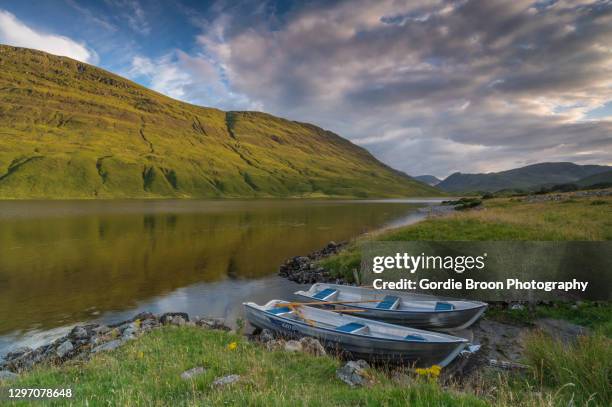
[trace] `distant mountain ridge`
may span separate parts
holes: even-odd
[[[441,182],[442,181],[438,178],[432,175],[422,175],[418,176],[412,177],[417,180],[425,183],[431,186],[435,186]]]
[[[331,132],[310,124],[287,120],[258,112],[229,112],[197,106],[172,99],[102,69],[74,60],[29,49],[0,45],[0,199],[135,198],[151,198],[340,197],[349,198],[439,196],[441,192],[381,163],[366,150]]]
[[[580,165],[568,162],[553,162],[536,164],[500,172],[481,174],[463,174],[458,172],[451,175],[435,186],[447,192],[493,192],[505,189],[518,189],[527,190],[545,186],[569,183],[577,183],[586,178],[612,170],[611,166],[595,165]]]

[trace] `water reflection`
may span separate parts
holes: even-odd
[[[107,319],[117,318],[124,312],[147,307],[159,312],[179,309],[202,314],[227,313],[250,295],[256,299],[280,293],[288,282],[272,277],[283,259],[311,251],[332,240],[343,240],[400,219],[410,219],[415,213],[416,204],[377,202],[364,203],[319,201],[167,201],[55,202],[0,202],[0,334],[8,335],[33,330],[44,331],[75,322],[103,316]]]

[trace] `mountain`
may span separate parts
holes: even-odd
[[[441,182],[441,180],[436,177],[432,175],[422,175],[413,177],[415,179],[431,186],[435,186]]]
[[[543,186],[568,183],[574,183],[586,177],[611,170],[612,167],[597,165],[579,165],[568,162],[559,162],[555,163],[541,163],[501,172],[481,174],[463,174],[458,172],[451,175],[435,186],[447,192],[493,192],[504,189],[520,189],[524,190],[533,189]]]
[[[580,179],[575,183],[580,186],[586,187],[597,184],[612,184],[612,169],[606,172],[602,172]]]
[[[423,184],[381,163],[365,150],[331,132],[310,124],[292,121],[257,112],[224,111],[184,103],[167,97],[99,68],[67,58],[28,49],[0,45],[0,198],[82,198],[219,197],[392,197],[440,195],[440,191]]]

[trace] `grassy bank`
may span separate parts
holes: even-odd
[[[459,211],[446,216],[428,219],[416,224],[391,230],[384,233],[363,237],[354,242],[344,251],[338,255],[324,260],[321,264],[334,275],[352,281],[354,269],[359,269],[361,258],[358,245],[369,239],[385,241],[434,241],[438,240],[451,241],[477,240],[482,241],[524,240],[547,241],[579,241],[612,240],[612,197],[590,197],[588,198],[574,198],[563,201],[551,201],[531,203],[518,199],[493,199],[485,201],[484,210]]]
[[[61,368],[43,367],[27,375],[11,387],[54,387],[71,386],[76,395],[75,404],[104,405],[280,405],[391,405],[408,404],[420,406],[441,405],[485,405],[474,396],[448,393],[433,383],[422,380],[412,386],[398,386],[381,372],[371,371],[376,384],[370,388],[352,389],[335,377],[335,371],[340,365],[339,361],[330,357],[317,357],[283,351],[268,352],[263,346],[247,342],[244,337],[223,332],[183,327],[166,327],[149,334],[112,353],[97,356],[87,364],[72,363]],[[242,377],[237,383],[216,389],[212,384],[215,378],[236,373]],[[187,382],[179,377],[182,371],[201,365],[207,369],[206,373]],[[230,344],[234,342],[238,345],[234,348]]]
[[[591,405],[607,405],[612,399],[607,382],[612,366],[612,347],[609,339],[597,335],[568,348],[554,342],[534,337],[528,346],[530,360],[535,370],[520,376],[486,372],[469,385],[441,384],[436,379],[421,377],[404,370],[370,369],[373,385],[362,388],[351,388],[336,378],[335,372],[342,362],[328,355],[319,357],[279,350],[269,352],[261,345],[249,342],[242,336],[223,332],[184,327],[166,327],[144,336],[111,353],[97,355],[90,362],[72,362],[62,367],[41,367],[12,383],[11,387],[42,387],[47,388],[72,387],[75,395],[71,404],[92,406],[103,405],[300,405],[319,406],[352,405],[470,406],[501,405],[526,405],[531,406],[567,404],[570,398],[580,404],[590,399]],[[236,373],[242,377],[238,382],[223,388],[211,385],[215,378]],[[180,379],[181,372],[202,365],[207,372],[190,380]],[[59,405],[70,403],[66,401],[55,401]]]

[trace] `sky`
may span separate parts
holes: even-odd
[[[372,152],[378,159],[411,175],[431,174],[442,178],[456,171],[465,173],[499,171],[539,162],[554,161],[612,165],[612,1],[574,0],[482,0],[268,1],[108,0],[91,1],[65,0],[34,1],[2,0],[0,7],[0,43],[33,48],[95,64],[176,99],[226,110],[259,110],[293,120],[310,122],[335,132]]]

